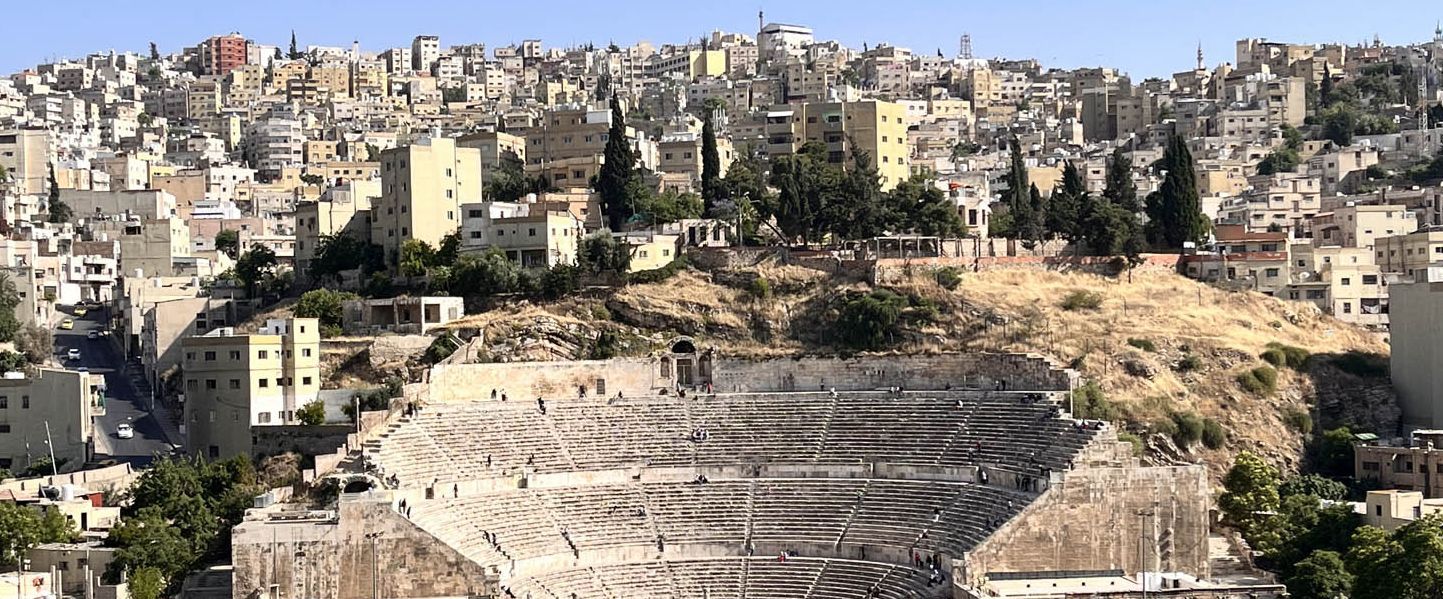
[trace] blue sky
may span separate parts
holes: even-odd
[[[1197,43],[1201,41],[1209,65],[1232,60],[1234,40],[1248,36],[1307,43],[1369,40],[1377,33],[1387,44],[1429,40],[1437,20],[1443,17],[1443,3],[1433,1],[1359,0],[1207,0],[1190,2],[1117,0],[998,2],[896,0],[864,1],[853,0],[769,2],[538,0],[524,2],[409,0],[383,2],[371,0],[256,0],[211,4],[229,9],[197,11],[194,0],[30,2],[7,1],[0,19],[0,73],[9,73],[53,58],[80,57],[89,52],[113,49],[145,53],[151,40],[168,53],[217,33],[237,31],[264,44],[286,45],[294,28],[301,44],[348,45],[355,38],[367,50],[407,44],[417,33],[439,34],[443,45],[483,42],[490,47],[538,37],[548,46],[613,40],[624,45],[642,39],[658,44],[692,39],[713,29],[755,33],[757,9],[765,9],[768,20],[813,26],[819,39],[836,39],[853,46],[884,41],[923,52],[955,54],[959,35],[970,32],[976,56],[1035,57],[1046,66],[1117,66],[1139,79],[1191,68]]]

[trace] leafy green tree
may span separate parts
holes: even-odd
[[[48,217],[46,222],[55,223],[63,223],[70,222],[73,217],[73,211],[66,203],[61,200],[61,192],[56,175],[54,162],[49,164],[48,185],[49,191],[47,207]]]
[[[630,252],[628,247],[607,231],[600,231],[582,239],[578,252],[578,266],[584,272],[597,275],[611,273],[620,275],[626,273],[630,266]]]
[[[235,276],[245,286],[248,296],[255,297],[259,284],[274,276],[278,262],[275,253],[269,248],[260,244],[255,244],[238,259],[235,268]]]
[[[1296,599],[1347,599],[1353,584],[1353,577],[1347,570],[1340,554],[1334,551],[1318,550],[1296,564],[1291,575],[1283,580],[1290,594]]]
[[[712,111],[703,112],[702,149],[702,168],[701,179],[702,195],[705,202],[705,215],[709,217],[715,217],[717,203],[724,198],[725,189],[721,182],[721,166]]]
[[[442,237],[428,267],[438,267],[452,264],[459,256],[461,243],[461,239],[459,231],[454,231]]]
[[[1278,493],[1279,475],[1276,469],[1254,454],[1245,451],[1240,453],[1224,479],[1225,492],[1219,499],[1218,506],[1228,520],[1238,526],[1247,534],[1251,528],[1263,520],[1262,513],[1277,510],[1280,502]]]
[[[400,273],[405,276],[422,276],[426,273],[427,267],[435,261],[435,250],[423,240],[415,239],[409,239],[401,244],[399,264]]]
[[[33,509],[10,502],[0,502],[0,565],[14,565],[25,556],[29,549],[43,542],[40,518]]]
[[[216,250],[221,252],[233,259],[237,257],[240,245],[238,231],[229,229],[222,229],[215,235],[215,244]]]
[[[1443,518],[1435,514],[1413,521],[1391,533],[1369,526],[1360,527],[1352,538],[1352,544],[1344,559],[1349,571],[1355,576],[1351,599],[1421,599],[1438,597],[1443,587]]]
[[[1342,147],[1350,145],[1355,131],[1359,125],[1361,117],[1356,107],[1346,102],[1332,105],[1320,112],[1319,118],[1323,126],[1323,137]]]
[[[321,332],[327,336],[337,335],[344,323],[344,302],[359,297],[352,293],[323,288],[304,292],[296,303],[294,313],[296,317],[305,318],[317,318],[321,326]]]
[[[1281,126],[1280,130],[1285,141],[1285,147],[1297,152],[1303,150],[1304,137],[1301,131],[1291,125],[1285,123]]]
[[[840,193],[842,174],[826,164],[826,147],[817,142],[806,142],[796,153],[774,157],[771,164],[770,183],[779,190],[767,211],[776,221],[777,226],[786,241],[791,242],[799,239],[804,242],[820,241],[823,231],[822,210],[824,197],[831,197]]]
[[[520,269],[497,248],[492,248],[479,255],[469,255],[459,258],[451,270],[450,279],[450,291],[454,294],[469,297],[485,297],[497,294],[508,293],[516,290]]]
[[[686,219],[700,218],[705,210],[705,204],[703,198],[693,193],[686,193],[668,190],[659,194],[648,194],[636,207],[638,217],[644,217],[646,222],[656,224],[668,223]]]
[[[325,408],[324,403],[319,400],[315,400],[306,404],[296,411],[296,416],[302,425],[307,426],[317,426],[325,423]]]
[[[17,287],[6,273],[0,273],[0,342],[8,342],[15,341],[22,327],[19,320],[15,314],[15,310],[20,304],[21,298]]]
[[[1354,454],[1355,439],[1351,430],[1347,427],[1339,427],[1326,431],[1318,440],[1314,452],[1314,466],[1317,471],[1325,475],[1336,476],[1352,476],[1355,463]]]
[[[936,187],[928,177],[918,175],[901,182],[887,194],[887,202],[898,217],[893,231],[948,238],[958,238],[966,235],[967,228],[958,213],[956,205],[946,197],[945,193]]]
[[[842,306],[834,328],[842,345],[856,349],[869,350],[879,349],[887,345],[894,335],[901,316],[901,311],[907,307],[906,298],[886,290],[879,289],[865,295],[861,295],[850,298]]]
[[[1146,206],[1149,219],[1149,238],[1156,245],[1169,248],[1180,248],[1184,242],[1201,242],[1211,226],[1201,211],[1200,199],[1197,191],[1193,161],[1185,140],[1180,136],[1173,136],[1163,156],[1161,167],[1165,172],[1163,181],[1158,190],[1148,196]]]
[[[140,567],[128,578],[128,590],[132,599],[160,599],[166,585],[165,577],[159,569],[154,567]]]
[[[1347,486],[1341,483],[1316,474],[1306,474],[1288,478],[1279,487],[1279,494],[1282,499],[1297,495],[1309,495],[1325,500],[1340,501],[1346,499],[1348,492]]]
[[[343,233],[335,235],[327,235],[319,238],[314,256],[308,271],[310,277],[317,282],[339,282],[343,271],[360,269],[363,275],[376,272],[384,269],[384,253],[380,246],[364,242],[349,234]]]
[[[1300,158],[1296,150],[1288,147],[1283,147],[1269,153],[1257,166],[1257,175],[1269,175],[1280,172],[1295,172],[1300,162]]]
[[[121,570],[132,574],[143,568],[153,568],[162,573],[164,579],[172,579],[181,576],[192,568],[199,556],[180,528],[171,524],[158,507],[146,507],[134,516],[122,518],[119,524],[112,529],[106,540],[107,545],[118,548],[107,577],[116,581]]]
[[[617,230],[634,214],[635,195],[642,179],[636,167],[637,158],[626,134],[625,116],[621,109],[618,99],[614,94],[611,99],[611,121],[603,156],[603,164],[596,178],[595,188],[600,196],[601,206],[610,229]]]

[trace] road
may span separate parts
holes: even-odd
[[[95,426],[96,444],[96,461],[111,459],[142,465],[148,464],[156,453],[169,453],[172,447],[164,431],[149,410],[150,397],[140,397],[125,370],[123,360],[109,337],[87,339],[88,331],[103,331],[108,318],[106,309],[91,310],[85,317],[74,318],[70,307],[61,310],[74,320],[74,330],[54,329],[56,354],[68,369],[88,368],[91,373],[104,376],[106,384],[105,415],[96,418]],[[133,439],[119,439],[116,435],[116,426],[123,422],[130,422],[135,432]],[[79,349],[82,357],[77,361],[64,360],[69,349]]]

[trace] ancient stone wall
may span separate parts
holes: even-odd
[[[958,576],[975,582],[990,572],[1019,572],[1119,570],[1136,573],[1141,560],[1149,571],[1181,571],[1201,577],[1208,577],[1208,514],[1210,498],[1206,469],[1202,466],[1135,468],[1084,468],[1068,472],[1044,494],[970,553]]]
[[[1116,276],[1121,272],[1118,261],[1112,257],[1082,256],[1041,256],[1019,255],[1015,256],[988,256],[897,259],[891,258],[875,260],[870,279],[874,284],[898,283],[914,276],[928,275],[944,268],[952,268],[964,273],[997,270],[1031,270],[1091,273],[1106,276]],[[1137,268],[1142,271],[1159,271],[1176,272],[1179,256],[1175,254],[1144,254],[1142,263]]]
[[[342,501],[339,520],[278,523],[248,520],[234,529],[232,540],[234,574],[233,599],[263,596],[269,599],[370,599],[375,596],[394,598],[485,596],[494,591],[494,576],[396,513],[387,500]]]
[[[326,424],[314,426],[294,425],[270,426],[255,426],[251,428],[253,441],[252,451],[255,456],[268,456],[288,452],[295,452],[304,455],[315,455],[335,452],[337,448],[347,446],[347,436],[355,433],[354,424]]]

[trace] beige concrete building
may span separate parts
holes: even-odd
[[[1324,312],[1345,321],[1367,326],[1384,327],[1388,324],[1389,302],[1388,283],[1379,267],[1372,262],[1371,251],[1367,248],[1351,248],[1335,246],[1315,246],[1308,244],[1299,244],[1293,247],[1291,258],[1294,264],[1292,282],[1287,286],[1286,299],[1312,301]]]
[[[1321,211],[1321,193],[1319,181],[1316,177],[1293,173],[1279,173],[1268,177],[1256,178],[1251,189],[1240,196],[1225,201],[1220,210],[1219,219],[1221,223],[1245,225],[1250,232],[1260,232],[1279,228],[1293,231],[1296,236],[1304,236],[1305,229],[1314,215]]]
[[[191,453],[212,459],[251,454],[251,427],[296,424],[295,411],[320,397],[320,327],[317,319],[294,318],[286,320],[268,320],[256,335],[236,335],[230,327],[214,330],[203,336],[185,338],[182,343],[184,386],[188,449]]]
[[[1384,272],[1401,274],[1410,277],[1416,277],[1432,263],[1443,261],[1443,228],[1428,227],[1404,235],[1376,238],[1374,248],[1374,261]]]
[[[502,158],[509,152],[524,164],[526,163],[526,138],[502,132],[484,131],[465,135],[457,139],[457,146],[464,148],[474,148],[480,151],[481,175],[483,182],[489,182],[491,173],[501,165]]]
[[[13,129],[0,131],[0,166],[4,167],[8,174],[8,179],[17,193],[24,195],[38,195],[46,193],[48,186],[49,162],[49,140],[47,132],[43,129]]]
[[[646,231],[613,234],[628,247],[630,254],[628,272],[637,272],[656,269],[668,265],[679,256],[681,249],[681,236],[674,234],[664,234]]]
[[[1378,239],[1410,234],[1418,227],[1415,214],[1402,205],[1359,205],[1351,204],[1313,216],[1311,228],[1314,242],[1320,245],[1337,245],[1345,247],[1374,248]]]
[[[838,165],[850,165],[852,150],[866,151],[879,173],[883,189],[890,189],[910,176],[910,149],[905,121],[906,112],[904,107],[896,103],[868,100],[857,102],[806,103],[775,107],[766,114],[767,154],[773,156],[795,153],[807,142],[817,142],[825,145],[827,162]]]
[[[582,222],[568,212],[548,210],[523,216],[491,219],[484,238],[490,241],[490,246],[502,250],[508,258],[524,267],[548,268],[560,264],[575,264],[580,241],[585,232]]]
[[[89,459],[92,453],[92,418],[99,406],[88,373],[48,368],[39,368],[20,379],[0,378],[0,468],[21,471],[36,460],[47,458],[52,450],[62,469],[77,467]]]
[[[436,247],[443,237],[458,230],[460,223],[460,204],[482,200],[482,182],[480,172],[480,151],[474,148],[458,148],[454,139],[438,137],[423,137],[414,144],[382,152],[382,191],[372,210],[371,241],[383,247],[387,264],[394,265],[399,261],[399,248],[406,240],[417,239]]]
[[[1290,239],[1287,232],[1249,232],[1243,225],[1217,225],[1214,231],[1218,252],[1201,252],[1183,257],[1185,275],[1199,280],[1226,283],[1232,286],[1249,289],[1274,296],[1289,283]]]
[[[1443,431],[1428,428],[1414,429],[1405,438],[1367,441],[1354,446],[1354,478],[1361,481],[1367,480],[1374,481],[1382,488],[1416,492],[1429,499],[1443,499],[1443,472]]]
[[[362,242],[370,242],[371,230],[370,220],[372,199],[381,196],[381,180],[350,180],[343,184],[329,189],[316,201],[299,203],[296,208],[295,227],[295,248],[294,255],[297,281],[308,281],[310,276],[310,266],[321,240],[326,237],[336,235],[349,235]]]
[[[344,321],[342,325],[346,332],[374,335],[383,332],[392,332],[402,334],[427,334],[433,329],[465,316],[464,298],[448,296],[401,296],[393,298],[348,300],[344,304]]]
[[[1422,492],[1391,489],[1390,490],[1368,491],[1364,503],[1363,524],[1391,531],[1429,515],[1443,513],[1443,499],[1425,499]]]

